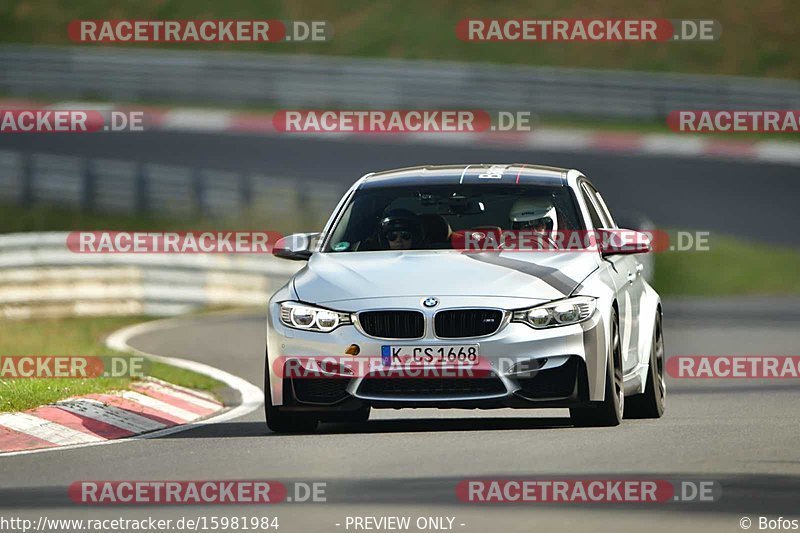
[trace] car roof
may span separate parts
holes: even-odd
[[[366,189],[385,187],[420,185],[443,185],[460,183],[492,185],[501,184],[510,184],[566,186],[568,169],[554,167],[523,164],[472,164],[468,165],[447,165],[410,167],[373,173],[363,179],[359,188]]]

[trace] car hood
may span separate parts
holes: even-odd
[[[591,273],[599,267],[598,254],[583,252],[533,252],[467,253],[448,251],[379,251],[381,252],[314,253],[308,263],[294,278],[294,288],[300,300],[310,303],[323,303],[357,299],[414,296],[480,296],[537,299],[549,301],[567,296]]]

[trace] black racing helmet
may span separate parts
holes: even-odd
[[[381,217],[380,224],[380,240],[383,245],[388,245],[388,242],[399,237],[406,240],[410,239],[413,245],[419,245],[423,236],[422,226],[418,216],[410,210],[397,208],[388,211]]]

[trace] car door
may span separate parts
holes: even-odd
[[[612,276],[616,284],[619,313],[620,338],[623,362],[623,373],[627,374],[638,364],[638,337],[639,322],[638,317],[642,292],[640,288],[641,272],[638,266],[638,261],[633,255],[616,255],[605,258],[612,266]],[[582,181],[580,187],[583,198],[587,205],[594,229],[616,229],[613,219],[592,185],[587,181]]]
[[[637,352],[634,359],[635,363],[645,362],[649,362],[649,354],[641,354],[638,349],[642,342],[640,329],[642,324],[641,315],[643,307],[643,302],[646,295],[645,286],[645,266],[644,262],[645,258],[642,254],[637,254],[628,256],[631,260],[631,264],[632,270],[629,276],[633,276],[633,281],[629,281],[629,290],[633,306],[633,314],[632,318],[633,330],[633,338],[637,341],[633,345]],[[618,227],[613,218],[601,194],[595,190],[590,186],[599,205],[601,215],[605,215],[611,223],[614,228]]]

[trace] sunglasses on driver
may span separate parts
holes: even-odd
[[[411,232],[407,231],[391,231],[384,234],[387,241],[391,242],[399,240],[411,241],[412,237]]]

